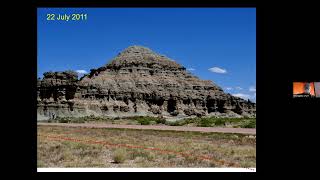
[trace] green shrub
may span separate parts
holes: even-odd
[[[62,118],[58,118],[57,117],[56,122],[63,123],[69,123],[71,120],[67,117],[60,117]]]
[[[212,123],[213,122],[211,122],[207,119],[202,119],[198,122],[198,126],[205,127],[210,127]]]
[[[256,120],[251,119],[249,120],[245,123],[239,126],[242,128],[256,128]]]
[[[218,118],[214,120],[214,125],[219,126],[223,126],[221,125],[225,126],[225,124],[227,120],[227,119]]]
[[[70,122],[75,123],[85,123],[85,119],[83,118],[80,118],[76,119]]]
[[[149,125],[150,124],[150,120],[148,119],[142,118],[137,120],[139,124],[140,123],[142,125]]]
[[[165,124],[166,122],[167,121],[163,118],[158,118],[154,121],[158,124]]]
[[[213,123],[213,121],[211,119],[207,118],[201,118],[200,123],[199,121],[198,126],[203,127],[211,127]]]
[[[135,117],[127,118],[129,119],[133,119],[137,121],[142,125],[143,125],[156,124],[154,123],[161,124],[159,123],[164,124],[166,123],[166,120],[163,118],[154,117],[144,116],[139,116]]]
[[[177,121],[172,122],[168,121],[167,120],[166,125],[173,126],[180,126],[179,122]]]
[[[144,116],[128,116],[130,117],[126,117],[126,119],[131,120],[136,120],[143,117]]]

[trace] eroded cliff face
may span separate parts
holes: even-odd
[[[223,90],[211,81],[201,80],[187,71],[184,67],[178,64],[174,61],[164,56],[155,53],[147,48],[139,46],[130,46],[122,52],[109,63],[104,66],[97,69],[92,69],[90,73],[78,80],[77,74],[73,72],[53,72],[45,73],[43,79],[38,81],[38,120],[42,120],[59,116],[61,117],[72,116],[76,117],[93,115],[98,116],[107,116],[114,117],[142,115],[172,117],[199,116],[240,117],[244,116],[255,117],[255,103],[250,102],[223,92]]]

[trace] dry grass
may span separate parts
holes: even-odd
[[[117,129],[97,129],[38,126],[38,167],[249,167],[251,168],[256,166],[256,142],[255,137],[242,135],[215,133],[183,132],[167,131],[141,130]],[[92,141],[87,140],[94,140],[95,143],[87,143]]]
[[[127,158],[127,153],[125,149],[118,149],[114,151],[113,156],[114,163],[123,163]]]

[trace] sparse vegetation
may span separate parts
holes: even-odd
[[[92,116],[78,117],[57,117],[54,119],[50,119],[49,122],[67,123],[77,123],[94,122],[112,122],[115,120],[107,117],[98,117],[91,115]]]
[[[124,149],[118,149],[114,151],[113,157],[114,163],[122,163],[126,160],[127,156],[126,150]]]
[[[180,120],[173,122],[168,122],[165,124],[172,126],[183,126],[192,124],[193,125],[199,127],[231,127],[238,128],[236,127],[247,128],[256,128],[256,119],[254,118],[223,118],[207,117],[203,117],[201,118],[198,117],[194,118],[189,118]]]
[[[165,124],[166,123],[166,119],[162,117],[160,117],[155,120],[157,124]]]
[[[158,124],[165,124],[166,120],[164,118],[158,117],[141,116],[139,116],[135,117],[129,118],[137,121],[142,125],[147,125],[155,123]]]
[[[153,120],[147,117],[142,117],[137,119],[138,123],[140,123],[142,125],[150,125],[150,124]]]
[[[122,129],[90,129],[42,126],[38,126],[38,167],[255,167],[256,163],[256,141],[255,136],[250,135],[213,133],[187,132],[144,130]],[[76,139],[80,141],[59,140],[47,137],[51,135],[55,137],[68,137],[68,139]],[[84,141],[91,140],[101,142],[106,142],[106,144],[95,143],[91,144]],[[207,157],[210,159],[204,159],[201,157]]]
[[[256,128],[256,118],[227,118],[205,117],[188,118],[184,119],[175,121],[166,121],[166,119],[162,117],[138,116],[118,118],[120,117],[112,118],[102,117],[88,116],[85,117],[58,117],[54,120],[50,120],[49,122],[70,123],[74,123],[97,122],[102,122],[116,124],[135,124],[146,125],[159,124],[163,124],[171,126],[185,126],[210,127],[223,127],[244,128]]]
[[[252,119],[245,121],[244,123],[239,126],[242,128],[256,128],[256,121],[254,120],[250,120]]]

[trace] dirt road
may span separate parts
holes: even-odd
[[[256,129],[242,128],[228,128],[208,127],[196,127],[176,126],[171,126],[151,125],[128,125],[108,124],[98,124],[82,123],[76,124],[78,123],[37,123],[38,126],[53,126],[74,127],[95,128],[110,128],[131,129],[136,129],[157,130],[162,130],[181,131],[185,131],[206,132],[210,132],[231,133],[246,134],[255,135],[256,133]]]

